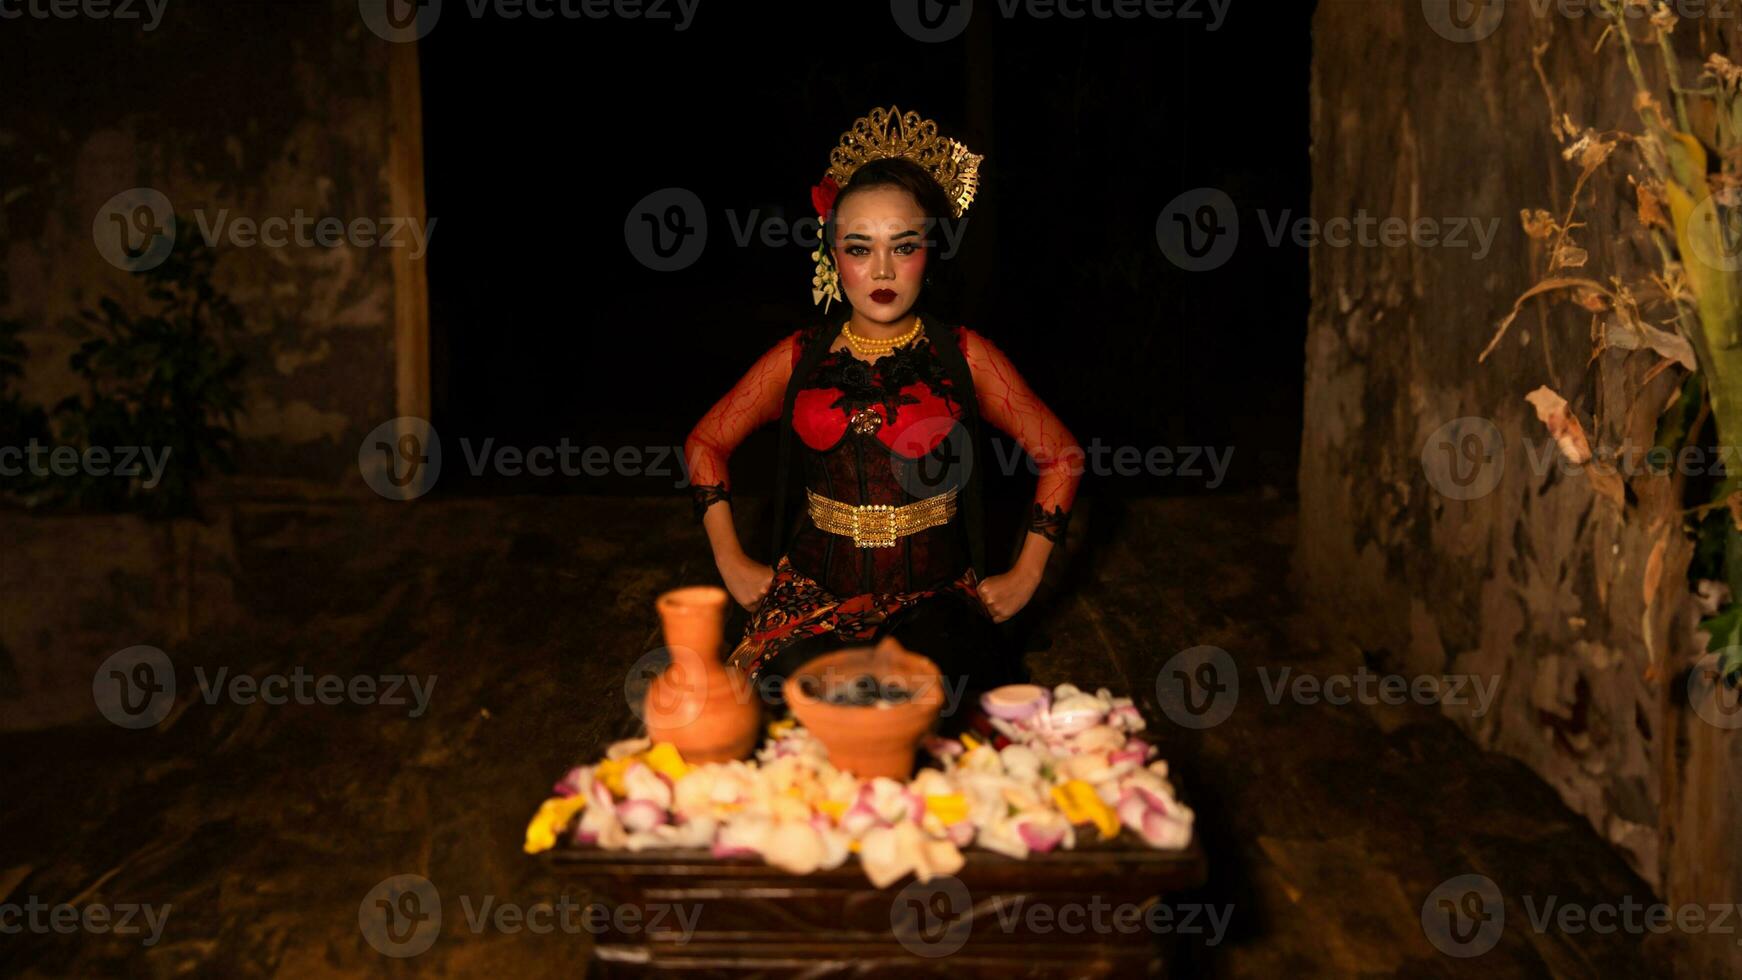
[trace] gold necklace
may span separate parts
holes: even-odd
[[[912,327],[905,333],[894,338],[880,339],[863,337],[853,332],[850,327],[850,321],[842,324],[841,333],[855,352],[864,355],[881,355],[890,353],[896,348],[910,343],[918,337],[923,330],[923,321],[916,316]]]

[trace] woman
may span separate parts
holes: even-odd
[[[980,159],[958,143],[937,137],[934,124],[892,108],[860,118],[831,155],[830,173],[812,192],[824,228],[813,297],[846,301],[848,316],[792,334],[770,349],[700,421],[685,442],[697,508],[727,590],[753,614],[731,660],[769,693],[803,661],[840,647],[870,643],[887,634],[939,663],[953,695],[1022,679],[1022,669],[992,624],[1009,619],[1030,602],[1052,550],[1063,534],[1080,476],[1081,453],[1067,429],[1032,391],[1000,350],[974,331],[919,314],[934,265],[937,222],[960,217],[973,198]],[[981,418],[1015,438],[1040,467],[1029,528],[1014,567],[981,579],[978,482],[970,451]],[[781,424],[781,472],[777,481],[775,567],[757,562],[742,550],[731,516],[727,460],[751,431],[771,421]],[[806,488],[805,512],[789,535],[783,532],[785,478],[794,436],[800,441]]]

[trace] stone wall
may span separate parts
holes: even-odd
[[[1404,674],[1473,674],[1500,684],[1491,709],[1445,705],[1478,746],[1516,756],[1535,769],[1672,903],[1733,901],[1742,890],[1738,843],[1742,736],[1701,719],[1686,697],[1689,668],[1701,650],[1686,576],[1692,552],[1667,478],[1634,478],[1624,508],[1598,495],[1585,475],[1556,465],[1551,442],[1524,395],[1543,384],[1565,395],[1597,448],[1650,447],[1657,418],[1684,376],[1672,368],[1646,380],[1661,359],[1651,352],[1612,350],[1592,359],[1591,315],[1563,303],[1530,305],[1484,364],[1477,358],[1542,262],[1521,228],[1520,209],[1541,207],[1563,214],[1578,171],[1549,130],[1552,109],[1533,63],[1534,45],[1557,109],[1598,130],[1638,128],[1625,63],[1612,46],[1593,52],[1606,21],[1525,4],[1485,5],[1470,25],[1448,20],[1443,4],[1323,1],[1316,12],[1312,106],[1314,216],[1321,222],[1361,215],[1498,224],[1488,253],[1447,245],[1313,248],[1297,577],[1308,600],[1367,660]],[[1597,172],[1582,200],[1589,273],[1635,277],[1654,267],[1652,247],[1630,215],[1634,197],[1615,167]],[[1733,20],[1681,23],[1675,37],[1685,48],[1739,54]],[[1713,941],[1705,968],[1742,963],[1734,946]]]
[[[216,237],[214,285],[242,310],[246,326],[235,346],[246,361],[235,479],[206,484],[202,521],[149,522],[129,515],[34,515],[0,508],[0,730],[98,721],[91,681],[98,664],[118,650],[144,644],[175,652],[193,634],[215,635],[235,616],[233,497],[374,497],[358,474],[358,447],[366,433],[396,415],[417,414],[416,394],[428,386],[404,348],[427,344],[416,330],[425,300],[418,282],[407,288],[407,251],[367,244],[360,237],[325,245],[310,222],[422,218],[419,158],[414,47],[387,42],[366,28],[354,0],[311,2],[159,5],[162,20],[21,16],[4,21],[7,57],[0,59],[0,88],[7,102],[0,132],[0,318],[21,320],[29,353],[21,386],[26,401],[47,407],[80,389],[67,359],[87,334],[79,314],[109,297],[138,314],[150,310],[139,275],[116,264],[116,231],[108,218],[118,194],[145,188],[163,195],[183,229]],[[275,247],[237,227],[276,219],[290,223],[288,244]],[[299,243],[293,227],[300,218],[308,229]]]
[[[0,316],[26,321],[30,358],[22,390],[35,403],[50,404],[77,389],[66,359],[81,339],[77,312],[108,296],[132,307],[142,302],[139,278],[105,259],[103,238],[115,233],[100,217],[115,195],[137,188],[155,189],[173,206],[178,222],[218,235],[215,282],[246,314],[246,411],[239,421],[244,473],[361,490],[354,455],[364,433],[395,415],[395,295],[392,249],[351,244],[267,246],[230,235],[239,221],[335,217],[345,221],[391,217],[389,64],[396,48],[366,29],[355,2],[321,1],[276,4],[167,4],[154,27],[148,20],[23,18],[6,21],[11,56],[0,60],[0,84],[9,109],[0,125],[0,171],[6,178],[0,217]]]

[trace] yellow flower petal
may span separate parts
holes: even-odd
[[[970,752],[977,748],[981,743],[970,734],[965,732],[961,734],[959,739],[963,745],[965,750]]]
[[[645,755],[644,761],[650,768],[676,782],[689,772],[691,767],[684,761],[675,746],[670,743],[661,742],[654,745]]]
[[[796,726],[797,722],[795,718],[785,718],[768,724],[767,729],[769,737],[777,739],[783,736]]]
[[[586,796],[579,794],[567,797],[553,797],[543,802],[527,828],[523,850],[528,854],[539,853],[554,847],[560,834],[575,814],[581,811],[586,806]]]
[[[624,773],[631,763],[642,760],[642,756],[638,754],[616,759],[601,760],[595,767],[594,778],[603,783],[612,794],[619,797],[625,796],[627,791],[623,778]]]
[[[824,799],[816,804],[816,810],[830,817],[832,821],[839,822],[848,808],[848,803],[844,801]]]
[[[968,805],[964,795],[960,793],[926,795],[925,799],[926,813],[937,816],[942,823],[948,826],[967,818],[968,812]]]
[[[1107,806],[1099,797],[1092,786],[1081,780],[1073,779],[1052,788],[1051,795],[1060,810],[1072,824],[1091,822],[1097,826],[1103,839],[1110,839],[1118,834],[1120,823],[1117,813]]]

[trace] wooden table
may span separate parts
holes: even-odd
[[[1020,860],[969,847],[960,873],[921,885],[911,876],[882,890],[871,886],[854,856],[837,869],[800,876],[774,869],[754,858],[714,859],[702,850],[610,851],[592,847],[561,847],[546,853],[549,869],[567,883],[581,883],[595,903],[593,969],[600,976],[915,976],[1165,976],[1178,937],[1208,926],[1191,927],[1192,906],[1177,904],[1178,893],[1203,884],[1206,866],[1196,841],[1184,851],[1154,851],[1126,833],[1110,842],[1096,841],[1093,826],[1078,827],[1079,847]]]

